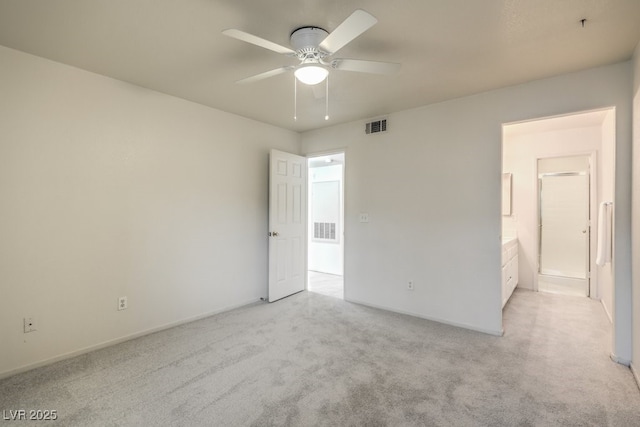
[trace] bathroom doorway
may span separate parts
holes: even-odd
[[[345,152],[335,153],[309,157],[308,162],[309,203],[308,210],[308,291],[343,299],[344,295],[344,281],[343,277],[344,261],[344,176]]]
[[[598,208],[604,205],[612,207],[615,196],[616,121],[615,108],[600,109],[503,125],[503,174],[511,175],[511,208],[502,217],[502,235],[516,239],[518,246],[518,289],[570,295],[545,296],[544,301],[552,301],[555,308],[562,311],[562,301],[580,295],[600,302],[613,330],[616,326],[613,315],[614,278],[612,265],[613,257],[605,263],[596,263],[601,241]],[[576,248],[569,257],[566,253],[570,248]]]
[[[518,239],[518,276],[517,287],[521,289],[561,293],[579,294],[601,301],[610,320],[612,320],[614,278],[611,263],[596,265],[596,252],[598,240],[598,206],[613,201],[615,193],[615,108],[601,109],[507,124],[503,125],[503,174],[511,175],[511,209],[502,216],[502,236]],[[572,203],[588,203],[588,210],[572,221],[577,228],[577,235],[572,243],[560,234],[554,235],[551,224],[543,222],[543,230],[540,234],[540,213],[552,206],[541,206],[541,202],[552,202],[551,198],[540,197],[540,189],[550,197],[562,199],[568,197],[561,194],[551,194],[556,190],[562,193],[562,188],[573,182],[582,182],[579,198]],[[562,252],[566,246],[579,245],[581,249],[584,241],[587,247],[572,259],[573,266],[554,264],[552,253],[545,250],[547,248]],[[559,233],[569,232],[569,228],[560,228]],[[585,214],[589,228],[585,227]],[[546,219],[553,219],[547,212]]]

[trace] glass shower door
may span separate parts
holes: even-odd
[[[585,173],[554,173],[540,175],[540,219],[539,270],[540,274],[575,279],[584,279],[585,292],[588,296],[589,215],[589,176]]]

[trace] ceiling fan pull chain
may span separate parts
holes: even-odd
[[[297,121],[297,79],[294,74],[294,116],[294,121]]]
[[[329,77],[327,74],[326,81],[326,94],[325,98],[326,102],[325,109],[325,120],[329,120]]]

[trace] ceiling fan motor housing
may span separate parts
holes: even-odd
[[[319,27],[307,26],[306,27],[302,27],[295,30],[291,33],[290,40],[291,45],[301,59],[313,55],[326,56],[326,53],[319,50],[318,45],[330,34],[325,30]]]

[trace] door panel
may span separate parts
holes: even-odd
[[[269,301],[272,302],[305,289],[306,253],[305,225],[306,215],[306,158],[272,149],[270,159],[269,234]]]

